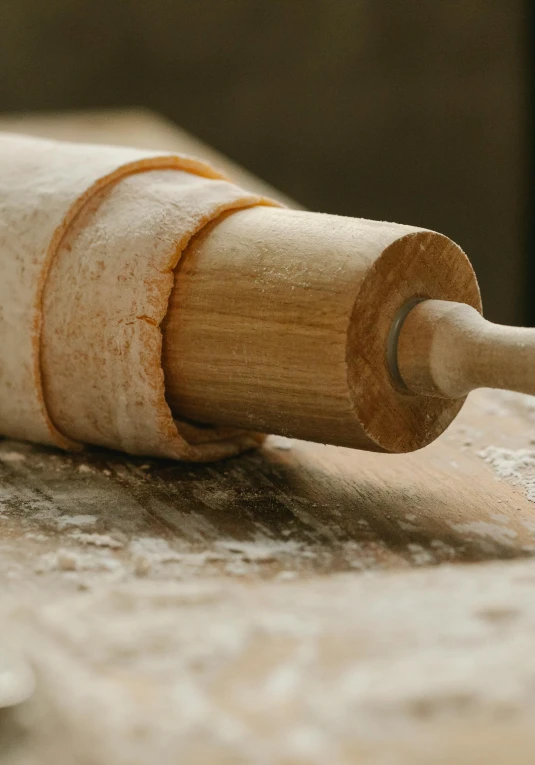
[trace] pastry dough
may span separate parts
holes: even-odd
[[[180,435],[165,398],[160,329],[173,283],[173,270],[192,235],[226,211],[269,202],[232,185],[209,166],[191,158],[123,148],[61,143],[4,134],[0,136],[0,434],[74,449],[83,441],[135,453],[197,460],[218,458],[252,446],[260,438],[256,434],[182,424]]]

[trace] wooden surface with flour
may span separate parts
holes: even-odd
[[[97,449],[76,455],[10,441],[0,442],[0,556],[2,640],[21,646],[35,668],[37,687],[30,701],[0,712],[0,751],[3,763],[43,762],[43,752],[58,762],[139,763],[158,758],[163,762],[210,763],[272,762],[289,763],[531,763],[535,754],[534,713],[535,547],[535,399],[517,394],[481,391],[471,394],[460,416],[436,442],[419,453],[397,456],[366,453],[271,437],[260,451],[206,467],[130,458]],[[94,140],[93,128],[108,142],[155,146],[163,134],[168,149],[189,150],[188,138],[146,115],[129,114],[49,119],[23,122],[26,131],[73,139]]]

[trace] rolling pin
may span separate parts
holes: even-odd
[[[211,167],[192,158],[113,147],[82,146],[0,135],[0,434],[75,449],[84,444],[97,444],[133,453],[199,461],[217,459],[257,446],[268,433],[372,451],[407,452],[428,445],[453,421],[470,389],[485,386],[535,393],[535,330],[501,327],[483,320],[477,278],[463,250],[444,235],[410,226],[287,209],[231,184]]]
[[[405,452],[421,448],[438,437],[457,415],[469,391],[479,387],[498,387],[529,393],[535,392],[535,330],[499,326],[482,319],[478,283],[467,257],[457,245],[441,234],[401,225],[283,209],[257,207],[232,214],[202,232],[189,247],[176,272],[175,283],[164,325],[163,362],[168,400],[173,411],[193,421],[237,426],[308,440],[374,451]]]

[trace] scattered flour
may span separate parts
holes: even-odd
[[[90,533],[76,531],[70,534],[70,536],[73,540],[85,545],[90,545],[98,547],[106,547],[114,549],[118,549],[123,547],[123,544],[109,535],[106,535],[94,533]]]
[[[225,572],[232,575],[237,576],[244,576],[248,573],[249,569],[245,562],[239,559],[229,561],[225,566]]]
[[[53,566],[55,564],[58,569],[66,571],[71,571],[76,570],[82,567],[81,565],[82,561],[80,556],[71,551],[60,549],[55,553],[55,557],[51,557],[50,564]]]
[[[139,577],[143,577],[147,576],[151,573],[152,565],[151,561],[148,557],[141,555],[134,557],[134,574]]]
[[[281,541],[277,540],[271,540],[267,538],[262,538],[252,541],[221,540],[218,544],[218,547],[236,555],[248,562],[266,562],[273,561],[283,555],[299,555],[300,549],[300,545],[290,540]]]
[[[415,524],[406,522],[404,521],[397,521],[397,523],[402,530],[409,532],[413,532],[418,530],[418,528]]]
[[[478,452],[478,456],[491,466],[498,478],[509,479],[513,484],[522,488],[528,500],[535,502],[535,449],[522,449],[514,450],[502,447],[489,446]]]
[[[495,524],[482,521],[476,521],[460,524],[452,524],[452,528],[461,533],[471,532],[479,536],[490,539],[500,544],[507,546],[512,546],[511,540],[517,537],[517,532],[502,525]]]
[[[43,573],[56,570],[65,572],[82,571],[116,571],[122,568],[122,564],[117,560],[108,556],[98,556],[94,554],[83,554],[69,549],[61,548],[56,551],[44,554],[39,560],[35,569],[36,573]]]
[[[291,450],[294,443],[293,439],[288,438],[284,436],[271,436],[268,443],[271,446],[278,450]]]
[[[44,542],[48,540],[49,538],[48,536],[42,533],[36,532],[26,532],[24,535],[26,539],[31,539],[38,542]]]
[[[437,551],[437,553],[443,557],[448,558],[454,560],[456,556],[456,551],[454,547],[445,543],[439,539],[433,539],[430,543],[431,548]]]
[[[412,543],[407,545],[407,549],[408,549],[411,555],[412,562],[417,566],[432,565],[435,561],[434,557],[422,546],[418,544]]]
[[[25,461],[26,457],[22,454],[18,452],[12,451],[0,451],[0,461],[7,463],[13,463]]]
[[[534,762],[532,723],[535,710],[533,645],[535,561],[519,561],[352,576],[345,574],[300,581],[248,582],[131,582],[126,586],[93,589],[83,598],[65,598],[18,612],[12,628],[40,677],[31,705],[14,708],[1,729],[12,735],[6,765],[29,761],[26,747],[33,743],[31,762],[73,763],[91,742],[91,761],[98,765],[118,761],[132,765],[155,761],[164,765],[176,763],[306,763],[310,765],[363,762],[405,765],[441,763],[473,764],[476,759],[491,765]],[[20,737],[30,719],[35,736]]]
[[[161,538],[145,537],[140,537],[131,541],[129,545],[129,551],[132,555],[137,568],[137,562],[139,562],[141,569],[147,569],[147,573],[155,566],[171,562],[182,562],[182,555],[176,551],[172,549],[167,541]]]
[[[82,514],[72,516],[64,515],[56,519],[56,523],[59,529],[63,529],[68,527],[75,526],[74,527],[94,525],[97,521],[96,515]]]

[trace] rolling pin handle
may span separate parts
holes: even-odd
[[[397,351],[394,365],[389,365],[393,381],[398,374],[406,389],[415,394],[448,399],[462,398],[474,389],[484,387],[505,389],[535,395],[535,328],[501,326],[485,320],[477,310],[465,304],[441,300],[426,300],[406,305],[408,310],[400,312],[402,319],[398,327],[394,326],[391,334],[397,335]],[[390,350],[389,359],[395,354]]]

